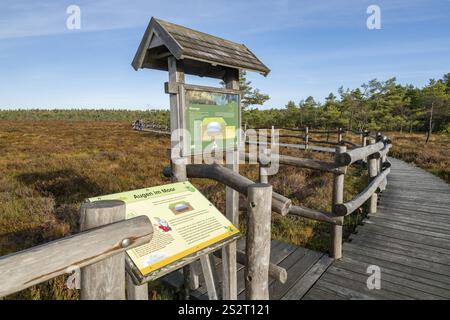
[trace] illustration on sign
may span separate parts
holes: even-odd
[[[236,131],[240,126],[239,94],[214,92],[209,92],[194,90],[186,90],[186,128],[190,134],[189,146],[186,146],[191,154],[200,154],[206,149],[218,151],[221,150],[232,150],[238,146],[238,136]]]
[[[126,202],[126,219],[141,215],[149,216],[154,228],[153,238],[149,243],[127,251],[127,253],[141,274],[145,276],[161,268],[214,244],[239,235],[240,231],[189,182],[180,182],[171,184],[92,198],[88,201],[109,200],[116,199]]]

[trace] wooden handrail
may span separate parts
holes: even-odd
[[[306,138],[302,135],[286,134],[278,134],[277,137],[282,138],[286,138],[290,137],[291,138],[297,138],[302,139]],[[265,135],[259,134],[260,139],[261,137],[270,139],[273,137],[270,135]]]
[[[338,163],[344,166],[347,166],[355,162],[363,159],[374,154],[383,149],[385,145],[384,144],[383,142],[377,142],[379,143],[372,144],[365,147],[356,148],[345,152],[339,155],[337,159]]]
[[[345,167],[338,165],[333,162],[329,162],[318,160],[306,158],[300,158],[286,155],[274,154],[270,155],[270,157],[259,153],[257,161],[265,165],[271,162],[277,162],[280,164],[293,166],[297,167],[323,171],[338,174],[346,172]],[[248,153],[241,153],[240,157],[243,160],[249,161],[250,157]]]
[[[361,147],[361,146],[357,144],[352,142],[353,141],[343,140],[342,139],[342,143],[345,144],[349,145],[353,147]]]
[[[190,164],[186,165],[186,173],[189,178],[206,178],[220,182],[246,196],[249,187],[255,183],[253,181],[227,168],[215,163],[216,164]],[[282,215],[287,215],[292,204],[291,200],[277,193],[272,192],[272,210]],[[165,168],[163,173],[167,176],[171,175],[171,168]]]
[[[333,216],[331,214],[312,209],[300,206],[293,205],[289,210],[289,214],[306,218],[318,221],[326,222],[339,225],[341,224],[341,222]]]
[[[379,157],[381,158],[386,156],[389,151],[389,150],[392,146],[392,144],[386,144],[384,148],[379,151]]]
[[[309,142],[319,144],[326,144],[334,146],[342,145],[342,143],[330,141],[319,140],[313,139],[309,139]]]
[[[110,224],[103,227],[92,229],[78,234],[53,241],[42,245],[4,256],[0,258],[0,297],[8,295],[69,272],[76,268],[85,267],[150,241],[153,235],[153,228],[148,216],[139,216],[131,219]]]
[[[335,215],[340,216],[345,216],[350,214],[363,205],[376,191],[384,182],[387,176],[390,172],[390,168],[387,168],[381,172],[375,179],[371,181],[365,189],[350,201],[342,204],[338,204],[334,206],[333,211]]]

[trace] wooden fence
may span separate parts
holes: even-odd
[[[148,217],[142,215],[125,221],[125,204],[121,201],[109,200],[83,204],[81,208],[81,232],[75,235],[67,237],[9,255],[0,258],[0,297],[11,294],[61,275],[81,272],[81,275],[75,274],[75,282],[79,282],[81,290],[81,298],[89,300],[106,299],[125,299],[126,290],[129,299],[146,298],[147,292],[132,283],[126,274],[125,265],[125,251],[146,243],[152,239],[153,233],[153,227]]]
[[[268,269],[270,264],[269,255],[263,250],[270,239],[270,216],[272,211],[284,216],[288,214],[331,224],[331,241],[329,253],[331,257],[338,259],[342,257],[342,242],[344,218],[367,202],[370,214],[377,211],[377,194],[386,188],[386,178],[390,171],[390,164],[387,160],[387,155],[391,145],[390,140],[378,133],[372,138],[369,132],[360,133],[361,145],[351,143],[352,149],[347,150],[346,141],[342,139],[344,132],[340,130],[328,132],[337,134],[337,145],[332,149],[317,149],[313,146],[290,144],[286,147],[316,151],[328,151],[334,153],[334,161],[326,161],[275,154],[267,154],[265,150],[259,153],[257,157],[260,174],[259,182],[264,186],[270,186],[266,168],[275,160],[280,164],[328,172],[334,174],[332,199],[333,203],[331,212],[325,212],[292,204],[291,200],[271,190],[264,190],[265,196],[253,199],[252,189],[256,188],[255,182],[217,163],[209,164],[183,164],[185,178],[205,178],[217,181],[247,196],[247,206],[242,207],[247,209],[247,225],[249,229],[247,236],[246,270],[255,274],[263,274],[267,276],[258,278],[252,277],[254,283],[246,283],[246,298],[251,299],[268,299],[268,276],[273,275],[279,282],[286,271],[279,267],[272,265],[272,271],[277,267],[278,280],[273,271],[271,275]],[[356,164],[366,164],[368,169],[369,181],[368,185],[350,201],[344,203],[343,198],[345,176],[348,166]],[[165,168],[164,173],[168,177],[174,174],[174,163],[171,167]],[[242,159],[249,160],[252,155],[245,153],[240,155]],[[271,143],[261,144],[269,148]],[[322,134],[328,131],[315,131]],[[254,207],[261,208],[255,211]],[[255,234],[260,236],[257,240]],[[257,140],[256,144],[261,145]]]
[[[372,136],[369,132],[360,133],[361,145],[347,143],[343,138],[344,130],[322,131],[305,129],[303,145],[291,144],[287,147],[317,151],[324,151],[324,149],[316,149],[312,143],[318,141],[310,138],[310,134],[336,134],[337,139],[335,147],[325,150],[334,153],[334,161],[326,161],[262,152],[257,156],[260,174],[260,181],[256,183],[232,170],[219,164],[178,164],[174,161],[171,167],[164,170],[166,176],[176,176],[177,180],[189,178],[206,178],[215,180],[247,196],[247,218],[246,252],[237,252],[237,260],[246,265],[246,274],[245,278],[247,299],[268,299],[268,276],[272,277],[281,282],[286,281],[286,270],[270,263],[271,214],[292,215],[329,223],[331,224],[331,233],[330,256],[336,259],[342,258],[342,239],[344,218],[367,202],[370,214],[377,211],[377,194],[385,189],[387,176],[390,171],[390,164],[387,160],[387,155],[391,146],[390,140],[378,133]],[[153,233],[152,225],[148,218],[143,216],[125,220],[125,204],[120,200],[86,203],[81,206],[81,233],[67,237],[0,258],[0,297],[8,295],[74,270],[81,269],[81,299],[125,299],[125,295],[130,299],[148,299],[147,285],[136,285],[125,269],[125,250],[144,244],[151,240]],[[292,204],[291,200],[273,191],[269,183],[267,168],[274,161],[286,165],[328,172],[334,175],[332,200],[333,204],[331,212],[325,212]],[[361,192],[348,202],[343,202],[344,182],[347,167],[356,163],[365,163],[368,169],[369,183]],[[240,157],[247,160],[251,155],[244,153]],[[210,278],[209,287],[214,286]],[[295,131],[300,129],[285,129]]]

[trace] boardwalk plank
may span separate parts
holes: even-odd
[[[413,256],[420,259],[448,266],[450,267],[450,257],[442,254],[437,255],[433,252],[417,248],[412,247],[408,247],[394,243],[386,241],[382,242],[372,241],[369,239],[364,239],[362,240],[358,239],[354,239],[351,243],[358,246],[381,250],[393,253],[394,254],[400,254]]]
[[[413,266],[420,269],[425,270],[431,271],[435,273],[443,275],[450,276],[450,268],[447,266],[420,259],[410,256],[402,254],[395,254],[391,252],[379,249],[374,249],[360,244],[354,245],[350,243],[346,243],[344,247],[344,251],[363,252],[374,257],[408,266]]]
[[[381,275],[381,286],[383,286],[383,282],[387,281],[398,285],[407,287],[411,289],[418,290],[419,292],[417,297],[418,299],[422,298],[420,291],[433,295],[437,296],[441,298],[450,299],[450,292],[448,289],[437,286],[430,284],[430,281],[422,278],[414,277],[407,277],[404,272],[395,271],[381,266],[380,267]],[[345,259],[335,265],[335,267],[358,273],[367,277],[368,274],[366,273],[367,269],[370,264],[360,262],[355,260],[349,259]]]
[[[422,226],[418,226],[411,224],[406,224],[399,222],[394,222],[382,220],[379,220],[374,217],[374,220],[368,219],[363,220],[363,224],[373,224],[381,227],[390,228],[394,229],[427,236],[431,236],[435,238],[440,238],[450,240],[450,232],[443,230],[437,230],[430,227]]]
[[[282,298],[282,300],[292,300],[301,299],[305,294],[318,279],[334,260],[327,255],[323,255],[295,284],[290,288]]]
[[[381,289],[368,289],[366,281],[370,275],[365,273],[361,274],[355,271],[355,268],[347,270],[337,265],[333,265],[328,270],[327,274],[333,275],[345,281],[353,281],[358,284],[362,292],[369,292],[372,294],[379,296],[383,298],[396,299],[400,298],[401,299],[408,297],[414,299],[444,299],[443,297],[416,289],[410,288],[399,282],[394,283],[390,281],[394,278],[386,274],[382,274],[381,283]]]
[[[316,263],[324,254],[319,252],[308,250],[302,258],[302,259],[296,261],[288,270],[288,278],[285,284],[282,284],[278,282],[274,282],[270,288],[270,298],[275,300],[279,300],[292,286],[294,286],[298,279],[302,277],[304,273],[310,269],[312,265]]]
[[[436,254],[450,255],[450,249],[440,248],[433,246],[425,244],[402,239],[400,239],[394,235],[391,236],[379,234],[372,232],[366,229],[364,233],[352,234],[349,239],[351,243],[356,239],[361,239],[361,240],[365,239],[369,241],[376,241],[379,243],[383,243],[386,241],[393,244],[397,244],[406,248],[417,248],[428,251],[436,252]]]
[[[374,265],[385,266],[394,270],[396,270],[412,276],[416,276],[420,277],[441,283],[443,287],[447,288],[450,284],[450,277],[439,273],[437,273],[432,270],[425,270],[414,265],[410,265],[399,263],[396,261],[391,261],[390,255],[387,256],[388,260],[384,257],[374,256],[373,253],[366,250],[351,250],[347,249],[345,256],[355,260],[369,263]]]
[[[390,299],[394,298],[435,299],[450,299],[450,186],[440,179],[425,171],[399,160],[390,158],[392,166],[386,190],[379,197],[378,213],[370,214],[361,226],[357,226],[357,232],[349,238],[351,242],[343,244],[343,258],[333,263],[306,294],[305,299],[323,298],[328,299],[335,297],[353,299]],[[364,281],[367,277],[366,270],[369,265],[379,265],[382,273],[382,289],[376,293],[366,290]]]

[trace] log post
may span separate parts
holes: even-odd
[[[183,120],[182,117],[184,105],[183,92],[179,92],[177,93],[170,93],[170,119],[171,141],[171,152],[172,182],[179,182],[187,180],[186,170],[187,158],[183,157],[182,150],[181,150],[184,138],[181,132]],[[169,55],[168,60],[169,83],[185,83],[185,76],[182,61],[177,61],[175,57]],[[189,265],[182,268],[185,281],[184,288],[185,299],[188,299],[190,294],[190,289],[197,289],[199,282],[198,274],[193,267]]]
[[[361,147],[366,147],[367,145],[367,138],[369,134],[370,133],[366,130],[365,129],[361,135]],[[363,161],[366,162],[367,162],[367,158],[364,158]]]
[[[367,130],[365,130],[363,136],[363,147],[367,146],[367,142],[368,142],[367,140],[369,135],[369,131]]]
[[[372,156],[368,156],[368,170],[369,180],[371,181],[377,177],[378,173],[378,166],[379,160]],[[375,191],[371,197],[370,196],[369,203],[369,207],[368,209],[369,213],[376,213],[377,209],[377,204],[378,196],[376,192]],[[372,144],[376,143],[375,139],[371,138],[370,140],[369,138],[369,143]]]
[[[305,150],[309,149],[308,148],[309,142],[309,128],[307,127],[305,127],[305,135],[304,139],[305,143]]]
[[[259,157],[259,182],[267,184],[268,182],[268,169],[270,166],[270,162],[267,162],[266,164],[266,160],[271,159],[271,154],[269,150],[267,149],[266,148],[267,153],[262,155],[264,156],[263,157]]]
[[[227,300],[237,300],[237,267],[236,254],[237,246],[236,241],[234,241],[222,249],[222,273],[223,277],[222,288],[222,299]],[[225,187],[226,199],[226,216],[235,226],[239,227],[239,193],[229,187]],[[226,88],[230,89],[239,90],[239,69],[228,69],[224,77],[224,81]],[[237,173],[239,172],[239,154],[238,150],[226,151],[226,167]]]
[[[125,300],[125,253],[123,252],[81,269],[81,300]],[[80,225],[81,231],[83,231],[120,221],[126,219],[125,202],[117,200],[106,200],[82,204],[80,212]]]
[[[265,184],[255,184],[248,187],[248,199],[247,230],[246,243],[247,267],[245,272],[246,300],[269,300],[269,289],[268,285],[269,275],[270,253],[271,229],[271,212],[272,186]]]
[[[343,139],[343,128],[339,127],[341,128],[338,128],[338,133],[337,142],[341,144]]]
[[[262,183],[268,183],[268,178],[267,169],[269,167],[265,164],[259,163],[259,182]]]
[[[378,175],[381,171],[382,164],[382,160],[380,156],[377,160],[377,173]],[[381,132],[377,132],[376,138],[376,142],[382,142],[383,140],[383,136]]]
[[[182,128],[182,118],[181,120],[182,115],[181,94],[179,93],[170,93],[170,128],[172,137],[171,138],[171,144],[172,158],[181,156],[181,145],[182,139],[181,132],[178,130]],[[168,60],[169,83],[184,83],[184,76],[183,65],[181,61],[177,61],[175,57],[169,55]]]
[[[343,227],[344,217],[339,217],[338,224],[332,225],[331,228],[331,237],[330,252],[330,256],[335,259],[340,259],[342,256],[342,245]],[[345,174],[341,173],[339,174],[335,174],[333,180],[333,194],[332,198],[333,212],[335,206],[343,203],[344,183]],[[347,151],[345,146],[337,146],[335,154],[335,162],[338,163],[339,155]]]

